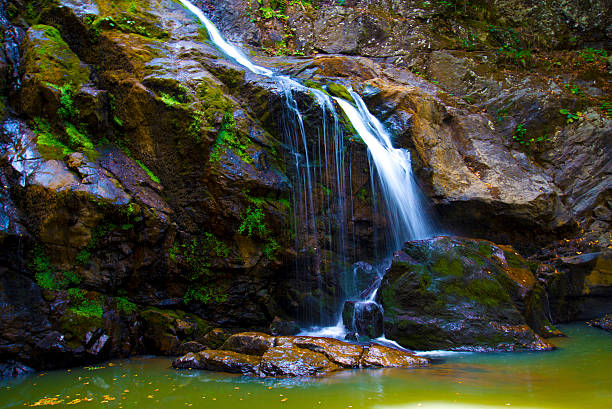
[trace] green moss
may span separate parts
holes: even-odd
[[[202,127],[205,121],[204,112],[200,111],[195,111],[192,115],[192,120],[190,124],[188,129],[188,133],[192,140],[198,145],[201,141],[201,133]]]
[[[493,249],[492,246],[486,243],[480,243],[478,249],[479,253],[483,255],[487,258],[491,258],[493,253]]]
[[[452,259],[449,263],[449,259],[445,257],[440,257],[442,258],[437,259],[432,266],[433,270],[438,273],[445,276],[463,277],[463,267],[460,260],[456,258]]]
[[[523,268],[527,267],[525,260],[521,257],[513,252],[509,251],[504,251],[504,255],[509,266],[513,268]]]
[[[77,255],[75,260],[78,265],[87,265],[91,259],[92,256],[90,251],[86,249],[82,249]]]
[[[48,121],[42,118],[36,117],[34,120],[33,131],[37,138],[36,142],[39,151],[44,159],[61,159],[65,156],[73,152],[74,151],[60,141],[58,137],[54,134]]]
[[[249,144],[247,138],[243,137],[236,132],[234,118],[232,113],[226,112],[223,118],[223,122],[215,144],[209,157],[209,162],[218,162],[223,154],[228,149],[232,150],[240,159],[246,163],[252,164],[253,160],[247,151]]]
[[[153,181],[159,184],[160,183],[161,183],[159,178],[147,167],[140,161],[138,160],[136,160],[136,162],[145,172],[150,178]]]
[[[198,302],[206,304],[212,302],[221,302],[225,300],[226,296],[220,289],[212,286],[208,283],[215,278],[214,274],[211,270],[212,259],[218,257],[228,258],[229,254],[229,249],[226,244],[219,240],[211,233],[205,232],[200,239],[193,239],[189,242],[180,244],[176,242],[169,251],[169,256],[172,261],[176,263],[180,263],[187,267],[187,272],[186,277],[188,281],[187,289],[183,298],[185,303]]]
[[[89,294],[86,290],[78,288],[70,288],[68,291],[68,295],[71,306],[70,311],[77,315],[89,318],[101,318],[103,314],[103,310],[102,301],[99,295],[95,294]]]
[[[167,106],[170,107],[181,104],[182,103],[173,96],[162,92],[161,94],[160,92],[160,98],[163,103]]]
[[[494,307],[506,302],[510,302],[510,299],[506,291],[501,284],[494,279],[482,278],[470,280],[467,284],[462,280],[453,280],[445,282],[442,287],[445,293],[470,299],[481,304],[485,304],[489,306]]]
[[[328,93],[334,96],[338,97],[354,104],[355,104],[355,102],[351,96],[347,88],[340,84],[334,83],[328,83],[327,86]]]
[[[115,298],[117,309],[117,310],[123,313],[128,315],[132,314],[137,311],[138,306],[130,301],[125,297],[117,297]]]
[[[34,25],[30,30],[26,43],[23,61],[25,70],[29,76],[39,79],[41,82],[54,84],[59,87],[71,84],[75,87],[80,87],[80,85],[89,81],[89,69],[81,65],[79,58],[72,51],[62,38],[58,30],[53,27],[45,25]]]

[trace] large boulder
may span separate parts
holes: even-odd
[[[377,344],[373,344],[364,349],[364,353],[361,359],[361,363],[362,367],[369,368],[409,367],[425,367],[429,365],[429,361],[425,358],[410,354],[400,350]]]
[[[231,351],[211,350],[205,350],[197,353],[191,352],[183,356],[176,359],[172,364],[175,368],[184,369],[199,369],[231,373],[238,373],[254,375],[257,371],[257,368],[262,358],[254,356],[242,354]]]
[[[299,376],[319,376],[328,374],[344,368],[397,367],[409,368],[427,366],[429,362],[406,351],[391,348],[377,344],[363,346],[329,338],[301,336],[286,336],[272,337],[265,334],[253,332],[236,333],[228,338],[221,350],[204,350],[196,353],[191,352],[179,358],[172,363],[175,368],[202,369],[215,371],[250,374],[256,374],[263,377],[270,376],[294,377]]]
[[[263,333],[251,332],[245,332],[232,335],[224,342],[220,349],[227,350],[249,355],[256,355],[261,356],[265,354],[267,350],[274,345],[274,337]]]
[[[291,343],[285,343],[285,344],[271,348],[263,355],[259,369],[260,373],[265,376],[313,376],[326,374],[341,369],[341,367],[327,359],[325,355],[314,352],[308,349],[302,349]]]
[[[545,350],[553,348],[530,328],[524,315],[526,306],[540,311],[539,317],[543,316],[544,300],[538,296],[539,304],[533,302],[532,295],[537,287],[536,281],[528,263],[511,247],[499,246],[487,241],[452,237],[437,237],[432,239],[408,242],[396,254],[379,291],[379,297],[385,311],[385,334],[405,347],[420,350],[441,349],[464,350]],[[544,327],[548,328],[546,335],[552,335],[554,327],[548,322]]]

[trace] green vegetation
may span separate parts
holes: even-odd
[[[192,140],[197,144],[201,142],[201,130],[205,120],[204,116],[204,112],[200,111],[195,111],[192,115],[192,120],[190,124],[188,129],[188,133]]]
[[[229,249],[226,244],[217,239],[212,233],[205,232],[201,239],[194,239],[188,242],[180,244],[175,243],[169,251],[169,257],[173,262],[185,265],[188,271],[187,274],[188,286],[184,298],[184,303],[199,302],[205,304],[212,302],[224,302],[228,296],[219,289],[212,287],[208,284],[216,277],[211,270],[212,260],[219,257],[226,258],[229,256]]]
[[[612,103],[608,102],[604,102],[601,104],[601,108],[606,116],[610,118],[612,118]]]
[[[571,93],[580,97],[584,97],[585,95],[584,93],[578,86],[570,84],[566,84],[565,83],[564,88],[568,89]]]
[[[134,303],[130,301],[125,297],[116,297],[115,299],[117,308],[119,311],[127,315],[132,314],[137,310],[138,306]]]
[[[42,156],[47,159],[61,159],[65,156],[73,152],[73,151],[60,141],[54,134],[48,121],[39,117],[34,118],[34,123],[32,129],[37,138],[37,145]]]
[[[252,22],[262,25],[271,20],[274,20],[283,26],[283,35],[282,40],[275,42],[272,46],[266,45],[261,48],[270,55],[284,56],[285,55],[304,55],[304,51],[297,50],[293,40],[295,29],[288,24],[289,19],[286,12],[288,6],[299,4],[303,7],[307,6],[311,7],[311,1],[300,0],[271,0],[269,5],[264,5],[262,0],[256,0],[258,5],[254,5],[253,0],[249,0],[247,8],[247,15]],[[343,4],[345,0],[340,0]]]
[[[68,297],[72,307],[68,309],[75,314],[83,317],[92,318],[101,318],[103,314],[103,307],[101,297],[98,295],[90,295],[86,290],[78,288],[70,288],[68,291]]]
[[[511,28],[501,27],[490,25],[488,30],[494,40],[498,42],[500,46],[497,50],[497,54],[505,61],[510,62],[516,65],[520,65],[526,68],[532,63],[532,56],[530,50],[522,46],[522,42],[517,32]]]
[[[518,124],[513,133],[513,139],[520,144],[525,147],[529,147],[536,144],[548,141],[548,135],[529,137],[527,129],[523,124]]]
[[[578,51],[581,58],[590,63],[606,59],[608,55],[605,50],[590,48],[591,47]]]
[[[252,164],[253,160],[247,151],[249,144],[245,137],[240,136],[235,129],[235,122],[233,113],[229,112],[225,112],[220,131],[209,158],[209,162],[218,162],[221,158],[228,148],[240,157],[240,159],[246,163]]]
[[[128,34],[136,34],[145,37],[158,40],[164,39],[169,37],[169,33],[143,18],[144,14],[139,12],[135,3],[132,1],[127,10],[130,15],[122,15],[116,18],[111,15],[95,18],[93,15],[86,19],[86,23],[89,25],[91,38],[96,42],[103,30],[113,30],[115,29]],[[116,6],[122,6],[118,4]],[[119,10],[113,10],[116,12]]]
[[[356,104],[355,103],[348,90],[346,87],[340,84],[334,83],[328,83],[327,85],[327,89],[331,95],[341,98],[354,104]]]
[[[116,105],[116,99],[114,95],[113,94],[109,94],[109,105],[110,113],[111,113],[113,117],[113,121],[117,126],[122,127],[123,127],[123,122],[117,115],[116,110],[117,112]]]
[[[167,94],[168,93],[161,92],[160,94],[160,98],[164,104],[168,107],[170,107],[181,104],[181,102],[171,95]]]
[[[159,184],[160,183],[161,183],[159,178],[147,167],[140,161],[138,160],[136,160],[136,162],[146,173],[150,178],[150,179]]]
[[[260,203],[258,203],[248,207],[242,218],[242,221],[238,229],[238,233],[251,237],[255,237],[265,242],[264,246],[262,250],[266,258],[270,260],[274,260],[277,252],[280,248],[280,246],[274,238],[270,237],[271,232],[265,221],[265,216]]]
[[[52,291],[57,291],[72,286],[80,284],[80,279],[74,272],[59,272],[56,267],[52,265],[43,247],[41,246],[35,246],[30,255],[29,267],[33,270],[35,280],[41,288]]]
[[[565,116],[566,120],[566,124],[569,124],[580,119],[580,118],[583,114],[580,112],[573,113],[570,111],[566,109],[560,109],[560,113]]]

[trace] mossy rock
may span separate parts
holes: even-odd
[[[339,98],[341,98],[354,104],[355,104],[355,102],[351,95],[346,87],[340,84],[334,83],[328,83],[326,87],[327,87],[327,89],[328,93]]]
[[[28,30],[24,44],[23,68],[26,78],[35,78],[43,83],[50,83],[60,87],[69,84],[76,88],[89,81],[90,72],[89,68],[83,65],[78,57],[63,39],[56,28],[46,25],[35,25]]]
[[[421,349],[440,348],[462,349],[469,348],[484,348],[488,350],[537,349],[547,348],[542,340],[527,326],[527,322],[538,322],[536,330],[543,335],[549,335],[548,323],[539,321],[544,317],[542,300],[537,297],[530,297],[528,321],[525,313],[526,291],[533,282],[533,276],[529,269],[517,268],[526,264],[521,256],[516,256],[514,249],[495,245],[487,241],[450,237],[438,237],[432,239],[408,242],[401,251],[396,253],[392,264],[380,288],[379,299],[384,308],[386,320],[386,336],[400,342],[405,347]],[[504,250],[513,254],[512,265],[503,258]]]

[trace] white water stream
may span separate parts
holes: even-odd
[[[364,102],[358,94],[349,90],[355,104],[337,97],[333,98],[342,109],[361,138],[368,148],[370,159],[374,166],[382,192],[390,225],[389,232],[389,248],[398,249],[407,240],[431,237],[433,233],[420,193],[412,174],[410,154],[407,150],[394,148],[390,136],[378,119],[369,112]],[[329,95],[319,90],[307,87],[289,77],[275,74],[272,70],[255,64],[251,61],[237,48],[226,41],[216,27],[203,13],[200,9],[187,0],[178,0],[201,21],[207,30],[211,40],[219,49],[236,62],[254,73],[275,79],[284,90],[286,111],[283,127],[293,146],[301,145],[303,153],[294,152],[296,164],[297,185],[295,189],[301,193],[303,197],[295,214],[304,220],[300,221],[310,235],[316,233],[312,186],[311,159],[308,152],[305,127],[293,91],[307,91],[314,95],[317,103],[323,112],[323,121],[325,121],[325,112],[331,113],[335,121],[334,129],[339,129],[338,118],[333,102]],[[338,183],[337,201],[339,210],[343,208],[344,178],[343,138],[340,130],[340,135],[334,135],[335,173]],[[342,338],[347,334],[341,316],[336,326],[312,328],[301,334],[307,335]],[[345,224],[342,216],[336,223],[341,226],[339,237],[335,239],[339,248],[343,247]],[[377,287],[365,297],[365,302],[374,302],[377,290]],[[395,343],[383,337],[378,339],[387,343]],[[324,123],[323,128],[323,139],[327,138]]]

